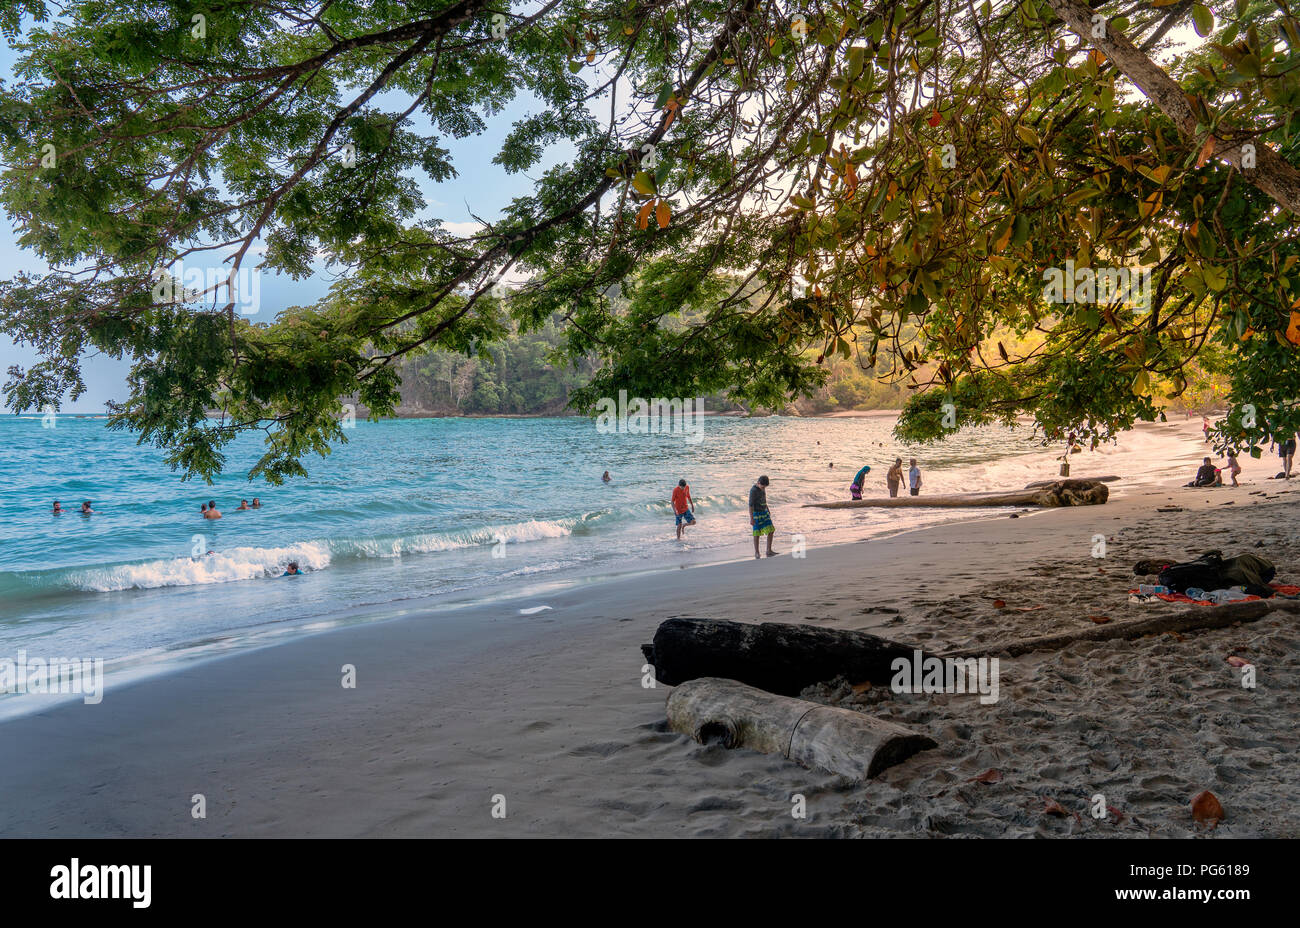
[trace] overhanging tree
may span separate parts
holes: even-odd
[[[379,416],[393,409],[399,360],[432,346],[474,353],[509,329],[563,318],[569,356],[600,355],[604,366],[573,398],[580,407],[612,393],[685,396],[724,389],[741,402],[772,406],[820,384],[831,351],[871,366],[885,351],[923,387],[899,425],[906,437],[931,438],[946,430],[941,403],[952,402],[959,425],[1031,413],[1049,435],[1073,427],[1099,440],[1158,411],[1152,394],[1214,341],[1233,390],[1232,442],[1257,442],[1300,425],[1294,325],[1295,132],[1300,34],[1286,4],[1010,2],[737,3],[558,0],[511,9],[496,3],[77,3],[48,24],[40,2],[0,2],[0,19],[21,50],[17,79],[0,94],[0,139],[7,167],[0,193],[25,245],[53,270],[10,280],[0,293],[3,328],[42,352],[40,363],[11,371],[5,397],[16,410],[53,402],[80,389],[80,359],[92,349],[132,358],[131,393],[111,422],[167,449],[172,464],[205,478],[223,466],[222,447],[241,430],[265,429],[268,449],[253,472],[275,481],[302,471],[302,456],[341,439],[339,398],[355,392]],[[452,140],[478,132],[513,99],[534,110],[513,126],[496,159],[506,171],[530,171],[557,144],[573,152],[477,233],[455,236],[425,208],[416,177],[453,178]],[[322,260],[341,276],[328,300],[266,322],[242,318],[227,282],[193,294],[158,286],[175,267],[208,254],[223,257],[232,283],[249,264],[303,276]],[[1044,275],[1069,263],[1091,271],[1150,269],[1150,299],[1133,306],[1108,293],[1059,304],[1044,301]],[[996,349],[997,333],[1036,334],[1040,345],[1022,358]],[[1169,36],[1187,25],[1211,38],[1168,60]],[[507,274],[529,281],[504,300],[498,282]],[[618,283],[629,300],[616,313],[607,294]]]

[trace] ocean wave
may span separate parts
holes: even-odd
[[[341,540],[330,543],[332,551],[338,555],[362,558],[392,558],[410,554],[423,554],[500,544],[519,543],[564,537],[572,533],[583,517],[549,520],[530,520],[526,522],[448,532],[433,532],[410,535],[384,536]]]
[[[276,547],[242,546],[219,550],[198,557],[174,557],[39,570],[0,572],[0,594],[28,597],[63,591],[104,592],[213,584],[276,577],[283,573],[288,561],[297,561],[305,572],[324,570],[340,560],[387,559],[506,544],[522,544],[596,532],[613,524],[665,518],[672,508],[666,500],[588,511],[572,517],[531,520],[455,530],[309,540]],[[696,500],[697,511],[723,511],[737,508],[745,502],[739,497],[719,495]]]
[[[64,575],[59,585],[88,592],[112,592],[130,589],[146,589],[230,582],[277,576],[283,573],[289,561],[297,561],[304,571],[320,570],[330,566],[331,553],[327,545],[320,542],[305,542],[282,547],[238,547],[197,557],[161,559],[141,562],[68,569],[56,572]]]
[[[223,583],[280,576],[290,561],[296,561],[305,572],[322,570],[341,559],[394,558],[409,554],[424,554],[500,544],[515,544],[569,536],[583,517],[549,521],[537,520],[451,532],[434,532],[403,536],[350,538],[299,542],[279,547],[242,546],[209,553],[203,556],[157,559],[35,571],[0,572],[0,593],[31,596],[54,591],[110,592]]]

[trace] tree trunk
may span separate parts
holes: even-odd
[[[1095,625],[1072,632],[990,644],[941,655],[945,657],[972,657],[1008,654],[1014,657],[1039,650],[1059,650],[1078,642],[1137,638],[1147,635],[1228,627],[1235,624],[1254,622],[1274,612],[1300,613],[1300,602],[1291,600],[1258,600],[1211,607],[1193,607],[1182,612],[1155,616],[1142,620]]]
[[[1164,70],[1109,23],[1105,23],[1103,37],[1093,37],[1093,9],[1083,0],[1048,0],[1049,5],[1073,32],[1100,51],[1172,121],[1186,143],[1197,149],[1207,141],[1198,136],[1198,120],[1183,88]],[[1262,141],[1254,141],[1255,167],[1243,166],[1243,146],[1215,140],[1212,156],[1225,160],[1241,171],[1243,178],[1294,215],[1300,215],[1300,173]]]
[[[1055,507],[1103,504],[1108,498],[1109,488],[1099,480],[1058,480],[1038,489],[924,496],[904,496],[805,504],[804,508],[845,509],[849,508],[970,507],[1026,506]]]
[[[727,679],[703,678],[679,686],[669,695],[666,711],[670,728],[703,743],[719,738],[727,748],[741,747],[781,756],[809,768],[819,768],[857,780],[869,779],[920,751],[936,747],[934,740],[898,725],[849,710],[776,695]]]
[[[724,677],[779,694],[795,696],[808,686],[843,676],[853,683],[888,684],[894,675],[891,664],[897,657],[912,661],[916,649],[863,632],[823,629],[810,626],[776,623],[751,624],[698,618],[673,618],[660,623],[652,643],[641,646],[647,661],[655,667],[656,681],[673,686],[702,677]]]

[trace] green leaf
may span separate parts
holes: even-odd
[[[1195,3],[1192,7],[1192,16],[1196,33],[1203,37],[1207,36],[1213,31],[1215,19],[1212,13],[1207,7],[1200,3]]]
[[[632,180],[632,185],[637,192],[645,196],[653,196],[656,192],[656,188],[654,180],[648,172],[642,171],[636,174]]]
[[[1016,126],[1016,132],[1020,139],[1026,144],[1033,147],[1038,148],[1041,144],[1037,134],[1031,127],[1021,124]]]
[[[1021,246],[1027,239],[1030,229],[1030,224],[1027,216],[1023,214],[1018,214],[1015,218],[1011,243],[1013,247]]]

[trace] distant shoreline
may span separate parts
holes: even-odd
[[[858,418],[895,417],[901,414],[902,409],[881,409],[877,410],[846,410],[827,413],[809,414],[774,412],[715,411],[703,410],[701,415],[730,418],[764,418],[785,416],[792,418]],[[512,419],[567,418],[585,418],[582,413],[568,412],[522,413],[470,413],[450,414],[425,411],[399,411],[391,418],[400,419]],[[358,418],[363,416],[358,409]]]
[[[581,413],[560,411],[552,412],[517,413],[441,413],[423,410],[417,411],[399,409],[395,414],[387,419],[533,419],[556,418],[585,418]],[[701,415],[734,418],[763,418],[785,416],[792,418],[866,418],[896,416],[901,415],[902,409],[876,409],[872,410],[847,410],[825,413],[806,414],[783,412],[767,412],[747,413],[743,411],[716,411],[702,410]],[[105,412],[59,411],[56,415],[65,417],[87,419],[106,419],[110,416]],[[25,413],[13,415],[20,418],[41,418],[40,414]],[[366,414],[358,409],[358,418],[365,418]],[[215,414],[209,418],[216,418]]]

